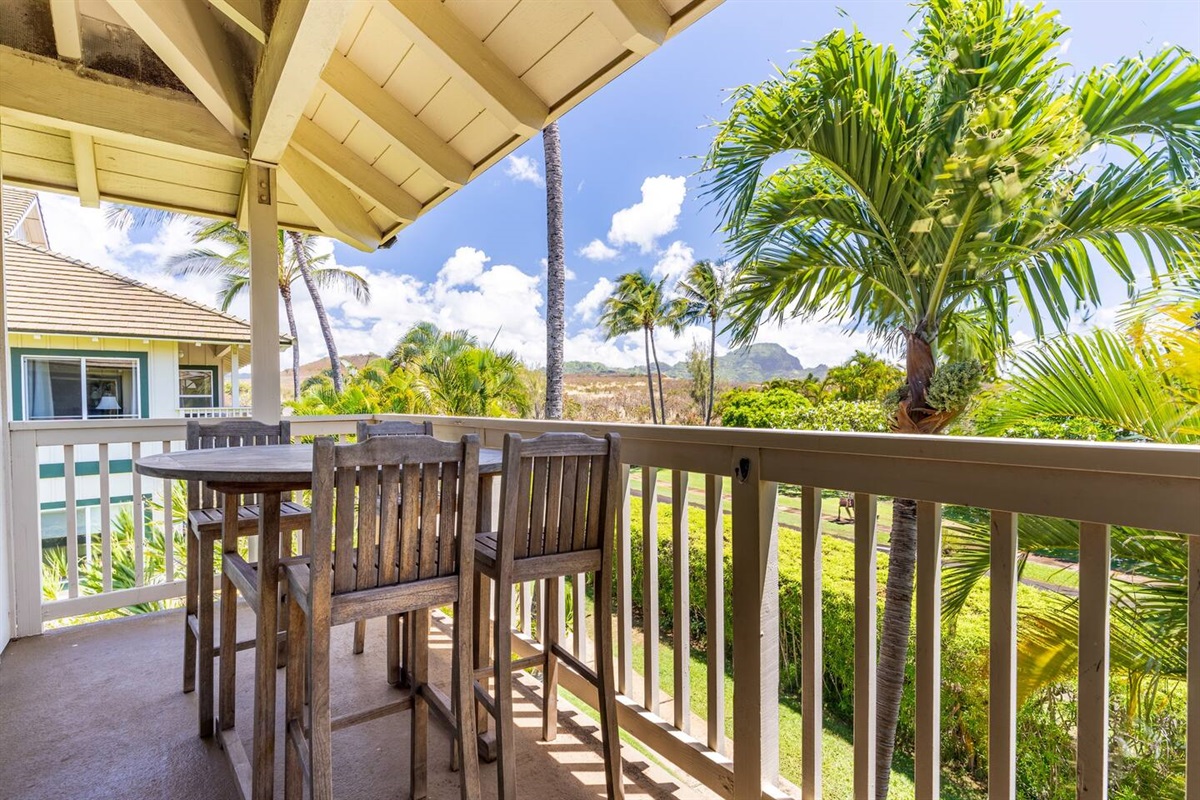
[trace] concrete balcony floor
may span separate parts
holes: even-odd
[[[0,659],[0,797],[17,800],[170,798],[174,800],[237,800],[232,771],[215,741],[197,737],[197,695],[181,693],[182,610],[176,610],[64,629],[11,643]],[[540,742],[540,701],[533,678],[517,682],[518,794],[540,800],[592,800],[605,795],[598,729],[591,719],[560,701],[560,734],[553,743]],[[340,797],[368,800],[408,798],[408,716],[406,712],[337,732],[333,740],[335,792]],[[335,629],[333,639],[333,714],[346,713],[385,701],[392,689],[385,683],[383,622],[375,619],[369,627],[365,654],[351,654],[351,625]],[[713,795],[686,784],[627,745],[623,747],[627,797],[692,800]],[[449,771],[449,735],[431,717],[429,798],[458,798],[458,775]],[[248,745],[252,722],[249,697],[254,655],[249,650],[238,655],[238,728]],[[440,686],[449,684],[449,638],[435,624],[430,668]],[[495,798],[495,765],[481,765],[482,797]],[[249,636],[252,614],[239,613],[239,627]],[[276,796],[282,797],[282,757],[277,768]],[[278,671],[282,704],[283,670]]]

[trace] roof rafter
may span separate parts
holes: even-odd
[[[50,9],[57,53],[62,58],[78,63],[82,58],[82,44],[80,14],[77,0],[50,0]],[[81,205],[88,207],[98,207],[100,202],[94,150],[94,141],[89,134],[78,131],[71,131],[70,138],[76,181],[76,188]]]
[[[292,0],[279,6],[258,70],[252,101],[250,155],[253,160],[273,164],[279,163],[345,24],[356,5],[350,2],[323,2],[319,0]]]
[[[261,44],[265,44],[267,38],[263,17],[263,12],[261,0],[210,0],[211,5]]]
[[[0,46],[0,108],[4,113],[46,126],[129,143],[136,146],[172,150],[191,158],[198,158],[213,163],[243,165],[246,157],[242,146],[203,106],[181,93],[151,88],[143,85]]]
[[[77,0],[50,0],[50,8],[57,52],[60,57],[77,61],[82,60],[81,24]]]
[[[364,208],[351,191],[293,147],[287,147],[280,162],[279,181],[288,194],[317,224],[322,232],[360,250],[371,252],[379,246],[382,235]]]
[[[360,69],[339,53],[333,53],[322,75],[322,81],[328,89],[341,97],[361,112],[366,123],[391,144],[447,185],[458,189],[471,178],[472,165],[391,95],[379,86]]]
[[[232,135],[241,137],[249,130],[249,104],[244,94],[237,69],[238,61],[226,33],[217,18],[202,0],[108,0],[110,6],[151,49]]]
[[[654,51],[666,40],[671,24],[671,17],[657,0],[592,0],[591,5],[594,15],[623,45],[633,52],[644,55]]]
[[[510,130],[524,136],[533,136],[544,127],[549,115],[549,108],[538,96],[440,2],[411,2],[404,0],[376,0],[375,6],[388,21],[408,37],[432,60],[465,88]]]
[[[410,222],[416,219],[422,209],[421,203],[398,186],[367,162],[307,118],[303,118],[297,127],[293,139],[293,147],[323,169],[348,188],[367,198],[396,218],[404,222]]]

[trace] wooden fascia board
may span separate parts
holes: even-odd
[[[241,166],[246,158],[242,145],[199,103],[178,93],[156,88],[0,46],[0,109],[3,113],[53,128],[82,132],[100,138],[122,141],[141,147],[172,150],[185,156],[200,156],[206,161]]]
[[[280,163],[279,180],[289,195],[312,219],[324,233],[360,250],[370,252],[377,248],[381,239],[381,234],[359,201],[351,191],[293,147],[285,149]]]
[[[457,81],[507,127],[522,136],[533,136],[543,128],[549,115],[549,108],[539,97],[441,3],[409,0],[376,0],[375,6],[389,22],[415,43],[430,59]]]
[[[626,48],[640,55],[646,55],[661,46],[668,34],[672,21],[670,16],[657,0],[592,0],[591,7],[595,16],[613,35]]]
[[[348,148],[307,118],[301,118],[293,137],[293,147],[322,168],[345,186],[367,198],[401,221],[408,222],[415,220],[422,210],[421,203]]]
[[[472,165],[399,102],[344,56],[335,52],[330,58],[322,75],[322,81],[328,89],[359,110],[366,124],[390,143],[447,186],[459,188],[471,178]]]
[[[290,0],[280,5],[271,29],[257,74],[251,105],[250,154],[254,161],[272,164],[279,163],[345,24],[355,7],[354,2],[325,2],[321,0]]]
[[[249,104],[243,92],[236,59],[225,30],[211,10],[202,0],[109,0],[109,4],[231,134],[241,137],[249,130]]]

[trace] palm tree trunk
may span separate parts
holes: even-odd
[[[715,348],[717,328],[717,318],[713,317],[711,321],[711,330],[709,364],[709,383],[708,400],[705,412],[705,426],[711,425],[711,422],[715,396]]]
[[[654,386],[651,368],[650,341],[649,328],[644,326],[644,348],[646,360],[646,371],[649,393],[650,405],[650,409],[652,413],[652,423],[657,425],[658,421],[657,410],[655,404]]]
[[[662,424],[666,424],[667,420],[665,408],[665,397],[663,387],[662,375],[660,363],[657,354],[653,330],[654,329],[650,329],[649,334],[650,341],[658,383],[658,389],[660,412],[660,417]]]
[[[889,549],[889,565],[885,593],[885,604],[877,664],[876,800],[887,800],[899,710],[903,692],[908,649],[911,630],[913,589],[916,564],[916,503],[913,499],[895,498],[893,502],[893,519]],[[922,420],[936,426],[933,410],[926,406],[926,393],[935,369],[935,360],[932,348],[920,329],[907,336],[906,379],[909,394],[899,405],[894,431],[901,433],[936,433],[940,428],[921,425]]]
[[[343,390],[341,367],[329,320],[318,289],[312,276],[312,271],[305,252],[303,238],[299,232],[289,231],[298,266],[313,303],[316,312],[331,364],[331,374],[335,392],[340,394]]]
[[[284,304],[290,334],[292,338],[293,384],[293,399],[298,400],[300,396],[300,370],[301,362],[297,327],[295,319],[290,286],[281,286],[280,289]]]
[[[563,414],[563,366],[565,287],[565,253],[563,215],[562,166],[559,134],[556,121],[543,130],[547,203],[547,323],[546,397],[545,415],[547,419],[561,419]]]

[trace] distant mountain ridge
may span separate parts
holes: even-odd
[[[717,380],[734,383],[759,383],[773,379],[800,379],[812,374],[820,380],[828,371],[828,366],[823,364],[809,368],[804,367],[798,358],[776,343],[755,343],[716,357]],[[622,368],[610,367],[600,362],[588,361],[569,361],[564,364],[564,373],[569,374],[621,375],[643,374],[643,368]],[[685,361],[670,365],[662,365],[664,375],[677,378],[687,378],[687,370]]]

